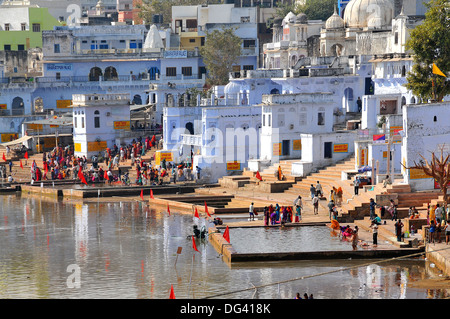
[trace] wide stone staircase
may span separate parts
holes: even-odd
[[[315,186],[318,180],[322,186],[325,199],[319,200],[319,211],[323,210],[328,211],[328,205],[330,196],[330,192],[334,186],[337,190],[340,186],[343,191],[342,202],[338,208],[340,220],[344,220],[349,222],[358,219],[362,219],[366,216],[370,215],[369,202],[372,197],[379,206],[389,206],[391,198],[398,206],[398,215],[400,219],[408,216],[409,207],[414,206],[421,212],[426,211],[426,204],[432,200],[437,198],[439,193],[435,191],[419,192],[413,192],[408,184],[403,184],[401,180],[394,181],[394,185],[388,185],[384,188],[382,182],[375,185],[367,185],[360,187],[358,195],[354,195],[353,176],[356,174],[355,169],[355,160],[353,154],[351,156],[332,166],[327,167],[309,175],[294,184],[288,189],[284,191],[285,194],[290,193],[295,197],[299,195],[302,196],[303,201],[311,201],[310,190],[311,184]],[[350,179],[342,179],[342,171],[347,172]],[[382,218],[391,218],[388,212]]]
[[[295,159],[293,160],[284,160],[274,164],[264,169],[260,174],[262,181],[256,178],[256,172],[254,171],[244,170],[242,175],[229,176],[225,176],[219,179],[218,182],[221,186],[237,189],[242,188],[242,190],[250,190],[274,193],[282,192],[301,179],[301,177],[292,175],[291,172],[293,163],[299,160]],[[284,176],[283,180],[278,180],[277,172],[278,174],[278,166],[280,166]]]

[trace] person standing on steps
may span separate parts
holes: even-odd
[[[315,197],[316,190],[313,184],[311,184],[310,188],[311,200]]]
[[[312,200],[314,210],[314,214],[317,215],[318,213],[319,197],[317,196],[315,196]]]
[[[402,219],[398,219],[396,223],[395,224],[395,232],[397,237],[397,241],[400,242],[402,238],[402,230],[403,224],[401,220]]]
[[[249,219],[250,221],[253,220],[254,222],[254,203],[252,202],[249,208],[249,213],[250,217]]]
[[[356,176],[354,182],[353,181],[354,189],[354,195],[358,195],[359,193],[359,188],[360,182],[358,176]]]
[[[316,196],[321,197],[323,196],[323,190],[321,185],[319,181],[317,181],[317,183],[315,187],[316,192]]]
[[[370,227],[372,228],[373,236],[373,246],[377,246],[378,227],[378,225],[372,221],[372,223]]]
[[[377,205],[373,198],[370,198],[369,209],[370,207],[370,218],[372,221],[375,217],[375,209],[377,206]]]

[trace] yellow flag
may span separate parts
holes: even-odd
[[[448,77],[433,63],[432,69],[432,73],[438,75],[445,77]]]

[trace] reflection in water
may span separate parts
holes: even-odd
[[[429,273],[425,267],[425,261],[399,261],[355,268],[320,276],[315,275],[341,269],[368,262],[351,260],[325,261],[299,261],[225,264],[207,240],[197,240],[198,253],[193,250],[191,240],[186,237],[192,233],[193,220],[191,216],[162,212],[150,208],[140,202],[71,203],[62,201],[54,201],[34,196],[19,197],[9,195],[0,197],[0,298],[167,298],[172,284],[177,298],[202,298],[240,289],[264,285],[302,276],[311,278],[281,284],[224,296],[224,298],[293,298],[297,292],[312,294],[317,298],[441,298],[448,296],[448,291],[440,290],[432,291],[408,287],[408,282],[426,279]],[[69,285],[78,281],[80,286]],[[265,237],[270,239],[270,234],[264,233]],[[289,232],[292,237],[296,232]]]

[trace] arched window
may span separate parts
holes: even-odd
[[[403,65],[401,71],[401,76],[404,77],[406,76],[406,66]]]
[[[90,69],[89,76],[89,81],[99,81],[100,77],[100,76],[104,75],[102,74],[102,70],[98,67],[94,67]]]
[[[279,90],[275,88],[271,90],[270,93],[271,94],[279,94]]]
[[[118,74],[116,68],[110,66],[106,68],[104,74],[104,79],[105,81],[112,80],[117,80],[118,78]]]
[[[403,96],[402,95],[401,102],[401,106],[405,105],[406,103],[406,98]]]
[[[318,120],[317,124],[320,125],[325,125],[325,109],[322,107],[320,107],[318,113]]]
[[[94,127],[96,128],[100,128],[100,113],[97,109],[94,113]]]

